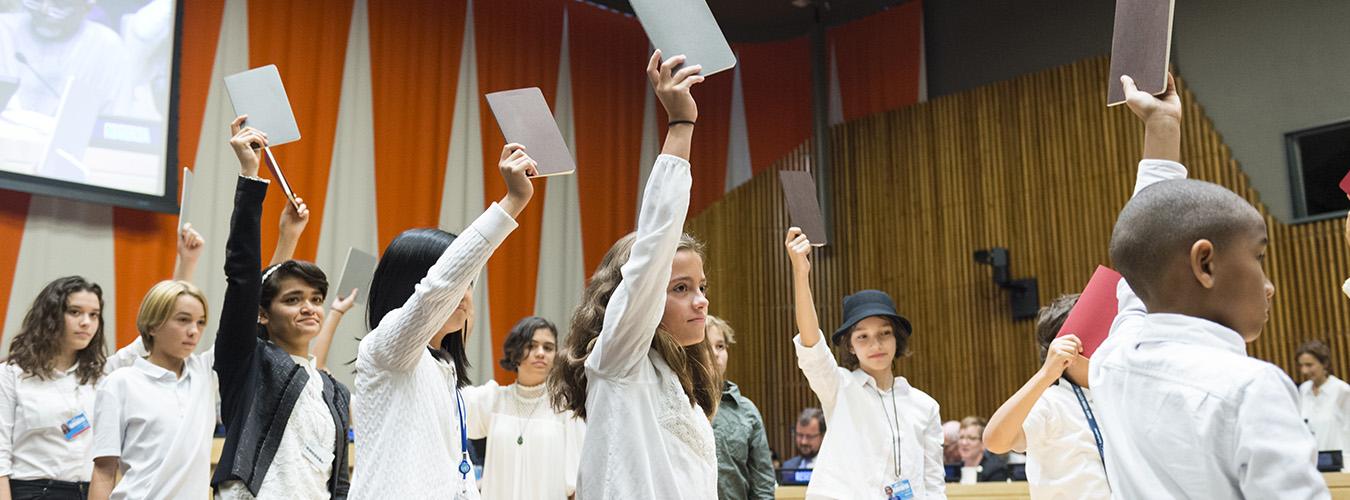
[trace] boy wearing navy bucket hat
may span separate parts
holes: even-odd
[[[796,322],[799,332],[794,340],[799,366],[819,399],[831,429],[825,436],[806,494],[807,499],[875,499],[896,500],[945,498],[943,443],[938,404],[933,398],[909,384],[906,378],[894,375],[895,360],[908,354],[908,343],[913,331],[911,323],[898,313],[891,297],[880,290],[864,290],[843,298],[843,323],[831,334],[832,343],[842,351],[842,363],[838,362],[824,342],[809,283],[811,242],[796,227],[789,229],[785,244],[792,265]]]

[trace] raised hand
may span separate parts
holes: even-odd
[[[359,289],[352,289],[350,293],[344,297],[342,296],[337,297],[333,302],[330,308],[330,312],[335,312],[340,314],[344,314],[352,308],[355,302]]]
[[[185,223],[178,233],[177,242],[177,252],[181,259],[196,262],[204,250],[205,246],[204,238],[196,231],[192,227],[190,223]]]
[[[302,198],[297,197],[295,204],[287,203],[282,212],[279,223],[279,229],[282,237],[287,238],[298,239],[306,227],[310,217],[310,212],[307,207]]]
[[[801,275],[809,274],[811,269],[811,265],[808,257],[813,248],[810,242],[799,227],[791,227],[787,233],[785,244],[794,273]]]
[[[532,197],[534,190],[530,176],[537,175],[537,164],[525,151],[525,146],[515,143],[504,145],[498,166],[507,188],[507,194],[499,204],[513,217],[517,217]]]
[[[231,132],[232,136],[229,142],[240,163],[241,175],[249,177],[257,177],[260,161],[259,150],[268,144],[267,134],[251,127],[243,127],[243,122],[247,119],[247,115],[240,115],[231,124]]]
[[[675,72],[674,67],[686,61],[685,55],[677,55],[661,63],[661,50],[656,50],[650,58],[647,70],[649,80],[658,98],[671,121],[696,121],[698,116],[697,106],[690,92],[692,86],[704,81],[704,77],[697,74],[702,69],[700,65],[687,66]]]
[[[1055,378],[1060,377],[1064,371],[1075,363],[1082,351],[1082,343],[1076,335],[1071,334],[1057,338],[1051,342],[1047,352],[1046,359],[1041,369],[1045,374]]]
[[[1138,89],[1133,79],[1127,75],[1122,75],[1121,79],[1126,97],[1126,104],[1132,112],[1147,124],[1153,120],[1171,120],[1178,124],[1182,121],[1183,113],[1181,101],[1177,93],[1173,76],[1169,73],[1167,77],[1166,91],[1162,95],[1155,96]]]

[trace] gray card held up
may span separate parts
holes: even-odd
[[[707,76],[732,68],[736,63],[736,58],[705,0],[630,0],[631,5],[643,28],[655,48],[661,50],[663,59],[682,54],[686,56],[685,65],[702,65],[701,75]]]
[[[301,135],[278,70],[275,65],[268,65],[225,77],[224,82],[236,116],[247,115],[245,126],[252,127],[267,134],[269,146],[276,146],[300,140]]]
[[[797,171],[779,170],[778,174],[783,189],[791,224],[801,229],[813,246],[823,246],[827,244],[827,240],[823,215],[817,198],[816,185],[811,174],[804,171]]]
[[[180,210],[178,222],[178,231],[181,231],[184,225],[193,222],[189,216],[189,197],[192,191],[192,171],[188,168],[184,166],[182,177],[182,186],[180,204]]]
[[[1113,106],[1126,102],[1126,96],[1120,79],[1121,75],[1130,75],[1138,89],[1153,95],[1160,95],[1166,91],[1167,73],[1170,60],[1174,7],[1174,0],[1117,0],[1114,23],[1107,104]]]
[[[575,169],[575,162],[563,138],[550,109],[539,88],[531,87],[487,94],[486,98],[506,141],[523,145],[527,153],[537,164],[538,177],[571,174]]]
[[[349,249],[339,283],[339,287],[334,292],[334,297],[344,297],[355,288],[358,292],[355,303],[361,305],[366,305],[370,284],[377,265],[377,257],[353,247]]]

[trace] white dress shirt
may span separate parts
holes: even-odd
[[[1027,446],[1026,473],[1031,498],[1035,500],[1105,500],[1110,498],[1110,489],[1093,434],[1077,397],[1067,382],[1061,381],[1046,390],[1034,405],[1022,425]],[[1090,408],[1094,405],[1090,389],[1082,388]]]
[[[187,360],[181,377],[144,359],[137,359],[131,367],[114,371],[99,386],[95,408],[93,457],[119,457],[121,477],[110,497],[114,500],[133,498],[198,498],[209,493],[210,454],[215,423],[215,404],[217,381],[211,366],[202,356],[193,354]]]
[[[352,402],[356,457],[349,498],[354,499],[449,499],[463,491],[471,500],[479,497],[472,470],[465,479],[458,471],[462,455],[459,410],[454,366],[432,357],[427,345],[448,319],[496,247],[517,227],[515,220],[495,202],[455,239],[419,283],[405,305],[386,314],[378,326],[360,341],[356,363],[357,372]]]
[[[900,479],[909,480],[915,499],[945,499],[945,472],[943,464],[943,438],[938,404],[932,397],[910,385],[904,377],[895,377],[891,391],[880,391],[871,376],[859,369],[850,371],[839,366],[827,345],[827,338],[822,334],[820,340],[811,347],[802,346],[800,335],[793,339],[799,366],[821,403],[829,428],[824,437],[806,494],[808,499],[882,499],[884,487],[895,482],[895,451],[898,446],[901,464]]]
[[[334,455],[331,443],[336,430],[331,411],[323,397],[324,379],[314,364],[314,358],[291,355],[292,359],[307,372],[309,378],[296,401],[283,433],[276,452],[256,498],[285,498],[322,499],[331,497],[328,482],[331,476]],[[219,485],[219,498],[226,500],[251,500],[255,497],[241,480],[235,479]]]
[[[1299,407],[1301,416],[1305,421],[1312,432],[1318,450],[1323,451],[1339,450],[1350,453],[1346,446],[1350,444],[1350,385],[1333,375],[1329,375],[1327,379],[1314,395],[1312,380],[1303,382],[1300,387]]]
[[[584,421],[574,418],[572,411],[555,412],[551,407],[543,384],[533,387],[522,387],[517,384],[501,387],[493,380],[482,386],[465,388],[464,395],[468,409],[467,417],[469,439],[488,439],[481,485],[483,500],[564,500],[575,492],[576,481],[585,429]]]
[[[712,424],[697,404],[691,406],[674,372],[651,346],[664,310],[671,268],[686,217],[692,181],[689,162],[675,156],[660,155],[654,165],[643,195],[635,240],[628,260],[621,268],[622,279],[607,304],[602,330],[584,366],[587,379],[587,429],[578,476],[577,497],[588,500],[652,498],[717,499],[717,465]]]
[[[95,388],[89,384],[80,384],[76,371],[78,364],[65,371],[56,373],[48,380],[25,374],[19,366],[9,363],[0,364],[0,475],[19,480],[48,479],[73,482],[87,482],[91,479],[93,431],[92,427],[67,441],[61,426],[80,413],[93,424],[95,401]]]
[[[1174,314],[1150,314],[1123,278],[1118,285],[1119,313],[1113,323],[1110,334],[1093,356],[1090,368],[1096,414],[1105,440],[1106,466],[1114,498],[1279,499],[1330,498],[1326,484],[1315,468],[1316,452],[1312,437],[1298,415],[1296,389],[1286,374],[1273,364],[1249,357],[1239,333],[1209,320]],[[1143,160],[1135,193],[1155,181],[1185,177],[1185,169],[1173,162]]]

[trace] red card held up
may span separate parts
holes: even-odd
[[[1350,196],[1350,172],[1347,172],[1347,175],[1340,181],[1339,186],[1341,190]]]
[[[1118,312],[1117,285],[1122,277],[1115,270],[1099,265],[1063,324],[1057,337],[1073,334],[1078,336],[1083,346],[1083,356],[1089,358],[1107,337],[1113,322]]]

